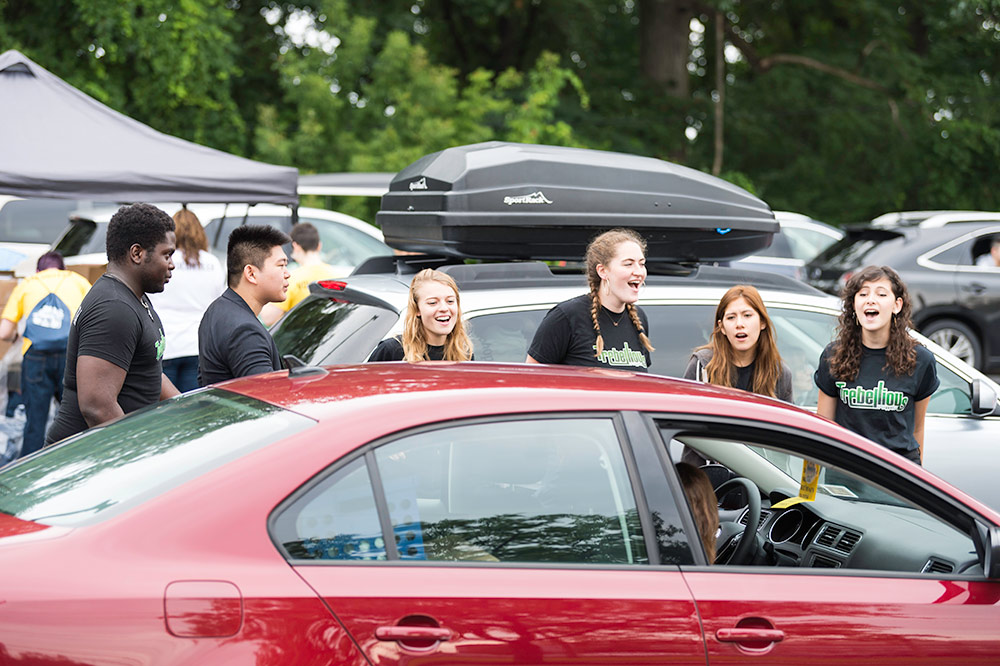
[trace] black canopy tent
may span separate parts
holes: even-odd
[[[154,201],[297,204],[297,169],[255,162],[164,134],[115,111],[62,81],[17,51],[10,50],[0,54],[0,193],[18,196],[120,201]]]

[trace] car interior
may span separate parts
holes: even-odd
[[[916,574],[982,576],[983,572],[971,533],[954,525],[957,515],[941,518],[899,493],[869,479],[875,474],[860,475],[823,461],[809,461],[819,464],[819,480],[814,499],[801,499],[806,478],[805,459],[786,449],[730,437],[667,433],[671,458],[679,461],[682,446],[690,447],[712,462],[704,467],[720,496],[720,531],[715,564],[847,569]],[[889,479],[896,476],[883,467],[880,478]],[[919,495],[920,489],[906,488]]]

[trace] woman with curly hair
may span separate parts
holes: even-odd
[[[922,463],[924,424],[929,398],[939,385],[934,355],[906,332],[911,323],[911,302],[905,285],[893,269],[886,266],[868,266],[850,277],[841,293],[843,301],[836,339],[825,348],[813,378],[819,390],[818,413],[880,444],[918,464]]]
[[[432,269],[423,269],[413,278],[409,292],[408,307],[402,336],[385,339],[376,348],[368,361],[399,361],[416,362],[428,360],[468,361],[473,360],[473,348],[462,321],[458,286],[452,277],[443,272]]]
[[[650,352],[655,351],[647,336],[648,320],[645,314],[636,304],[647,273],[645,266],[645,241],[634,230],[615,229],[597,236],[588,246],[585,257],[589,292],[558,304],[549,311],[539,326],[528,349],[527,362],[604,367],[646,372],[651,362]]]

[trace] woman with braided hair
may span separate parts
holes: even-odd
[[[907,333],[911,323],[911,302],[905,284],[896,271],[887,266],[869,266],[851,275],[842,291],[842,310],[835,340],[823,350],[814,380],[819,389],[818,414],[881,444],[918,464],[922,464],[924,424],[929,398],[939,386],[934,355]]]
[[[652,346],[648,338],[648,318],[636,304],[647,273],[645,266],[645,241],[634,230],[615,229],[599,235],[588,246],[585,258],[589,292],[558,304],[549,311],[539,326],[528,350],[527,362],[605,367],[646,372],[651,362]]]

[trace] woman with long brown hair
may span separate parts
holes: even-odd
[[[597,236],[588,246],[585,257],[589,292],[558,304],[549,311],[539,326],[528,349],[527,362],[605,367],[646,372],[651,362],[650,352],[655,351],[648,338],[648,319],[637,303],[640,289],[646,278],[645,257],[646,243],[640,235],[629,229],[615,229]]]
[[[685,495],[692,512],[709,564],[714,562],[716,554],[716,541],[720,525],[718,513],[718,501],[711,483],[705,472],[693,465],[683,462],[674,465],[681,481]]]
[[[426,360],[473,361],[473,348],[462,321],[458,286],[452,277],[443,272],[432,269],[423,269],[413,279],[410,286],[407,312],[402,336],[384,339],[370,356],[369,361],[398,361],[417,362]]]
[[[817,413],[881,444],[916,463],[922,464],[924,422],[929,399],[939,385],[934,355],[909,335],[907,330],[911,325],[911,302],[905,285],[896,271],[887,266],[869,266],[850,276],[842,291],[842,306],[836,338],[823,352],[813,379],[820,390]]]
[[[792,373],[781,359],[776,342],[774,328],[758,290],[750,285],[736,285],[725,293],[717,306],[714,326],[709,342],[694,350],[684,375],[685,379],[695,379],[719,386],[733,387],[792,402]]]

